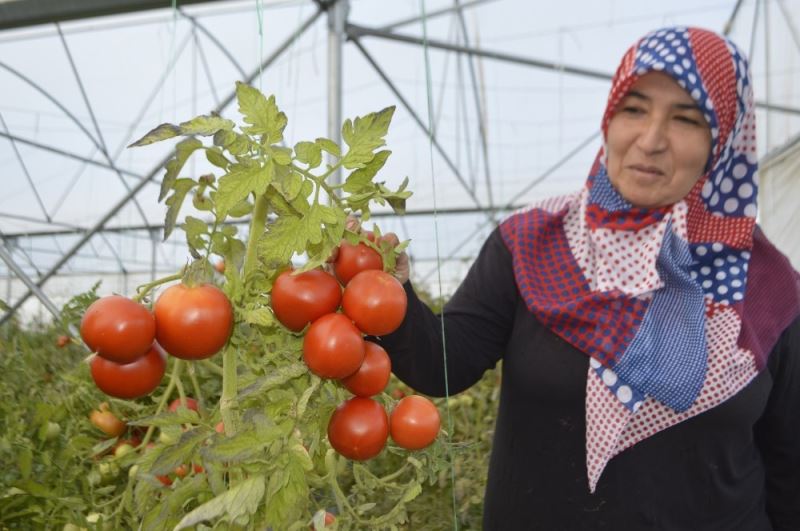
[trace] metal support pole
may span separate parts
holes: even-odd
[[[150,270],[151,282],[156,280],[156,269],[157,253],[159,234],[156,230],[150,229],[151,245],[151,253]]]
[[[14,274],[18,277],[41,302],[49,312],[53,315],[56,320],[60,320],[60,311],[55,305],[40,289],[33,281],[16,263],[4,245],[0,245],[0,257]]]
[[[341,141],[342,113],[342,91],[343,45],[345,38],[345,27],[349,9],[349,0],[337,0],[328,9],[328,137],[338,145]],[[338,185],[342,183],[342,171],[339,167],[330,177],[331,184]],[[326,157],[332,166],[335,162],[333,156],[326,153]]]

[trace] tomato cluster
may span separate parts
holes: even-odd
[[[91,304],[82,318],[80,330],[83,340],[95,354],[90,363],[92,376],[96,384],[104,393],[118,398],[131,399],[147,395],[159,385],[166,368],[166,353],[182,359],[195,360],[207,358],[217,353],[227,342],[233,326],[233,310],[229,300],[222,291],[210,284],[191,286],[176,284],[166,289],[156,301],[153,312],[140,303],[118,295],[103,297]]]
[[[276,279],[272,287],[271,304],[276,318],[292,332],[305,332],[303,342],[303,358],[310,371],[323,378],[337,379],[355,396],[339,405],[330,418],[327,431],[330,444],[340,454],[352,460],[367,460],[382,452],[391,430],[393,440],[401,447],[414,450],[423,448],[434,442],[439,430],[439,414],[435,406],[422,396],[411,396],[397,404],[390,417],[381,404],[372,398],[385,390],[391,374],[391,361],[385,350],[375,342],[365,340],[365,336],[382,336],[394,332],[405,318],[407,299],[404,289],[397,279],[383,271],[383,262],[379,253],[363,243],[354,245],[342,241],[333,265],[334,276],[320,269],[299,273],[284,270]]]

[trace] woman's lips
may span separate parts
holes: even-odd
[[[659,176],[665,173],[658,168],[653,166],[639,165],[630,165],[629,168],[630,169],[637,172],[651,175],[655,176]]]

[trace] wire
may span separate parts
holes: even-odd
[[[431,71],[427,32],[427,20],[425,5],[425,0],[420,0],[422,29],[423,33],[423,48],[425,62],[427,107],[428,115],[429,147],[430,173],[433,190],[433,219],[437,264],[439,300],[443,297],[440,257],[439,232],[437,211],[436,174],[434,166],[434,144],[435,130],[431,76]],[[446,410],[448,426],[448,455],[450,463],[453,518],[453,529],[457,531],[458,527],[455,476],[455,466],[453,458],[451,439],[453,431],[453,421],[449,406]],[[442,354],[444,367],[443,371],[445,388],[445,398],[450,399],[449,387],[447,354],[445,330],[445,310],[443,306],[441,314]]]

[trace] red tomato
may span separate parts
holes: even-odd
[[[357,327],[366,334],[377,336],[386,335],[396,330],[404,319],[407,307],[407,296],[400,282],[389,274],[382,271],[368,270],[356,275],[345,288],[342,300],[342,308],[345,314],[352,319]]]
[[[118,437],[124,433],[126,429],[126,423],[118,419],[111,411],[103,410],[93,410],[90,415],[90,422],[100,430],[111,437]]]
[[[324,528],[326,529],[330,526],[332,526],[336,519],[332,513],[325,511],[324,520]],[[313,531],[319,531],[323,528],[317,528],[313,521],[310,529]]]
[[[370,341],[365,341],[365,356],[361,365],[357,371],[351,375],[341,380],[344,386],[352,393],[357,396],[368,397],[381,393],[385,388],[389,381],[391,373],[391,362],[389,357],[385,350],[380,346]]]
[[[81,336],[90,349],[106,359],[118,363],[130,363],[148,352],[154,340],[156,328],[153,316],[149,310],[142,305],[122,296],[114,295],[98,299],[89,306],[82,319],[80,329]]]
[[[182,464],[180,465],[174,469],[174,473],[177,477],[182,478],[184,478],[189,472],[189,466],[186,464]]]
[[[226,269],[225,260],[221,259],[215,263],[214,266],[215,269],[218,273],[223,274],[225,273],[225,267]]]
[[[231,333],[233,325],[233,309],[226,295],[217,287],[207,284],[190,287],[183,284],[172,285],[162,293],[156,302],[154,309],[156,321],[156,339],[166,352],[176,357],[189,360],[197,360],[211,357],[224,347]]]
[[[165,486],[171,486],[173,482],[168,476],[164,475],[156,476],[156,478]]]
[[[310,370],[315,374],[323,378],[343,378],[352,374],[358,369],[364,360],[365,352],[365,343],[361,333],[344,314],[332,313],[323,316],[312,323],[305,335],[303,345],[303,359]]]
[[[333,276],[319,269],[316,269],[293,275],[291,270],[285,271],[278,276],[273,286],[271,296],[271,305],[277,319],[289,329],[296,332],[303,330],[307,325],[322,316],[336,311],[341,300],[341,288]]]
[[[70,341],[70,337],[66,335],[59,335],[57,339],[56,343],[59,348],[63,348],[67,346],[68,345]]]
[[[90,363],[91,373],[98,388],[109,396],[126,399],[138,398],[151,392],[159,385],[166,368],[165,356],[154,344],[150,351],[132,363],[124,364],[118,364],[96,355]]]
[[[185,407],[190,410],[199,411],[198,403],[195,399],[190,397],[186,397],[186,402]],[[177,398],[171,402],[168,407],[169,411],[173,412],[177,411],[181,404],[180,398]]]
[[[215,430],[217,433],[224,434],[225,430],[224,426],[224,422],[221,421],[215,425]]]
[[[357,460],[367,460],[379,454],[384,447],[388,438],[389,422],[385,411],[379,403],[369,398],[361,397],[353,397],[337,407],[330,419],[327,432],[330,444],[338,453],[350,459]]]
[[[342,240],[339,248],[337,256],[333,264],[334,272],[336,276],[342,284],[346,286],[353,277],[360,272],[366,270],[383,270],[383,261],[381,255],[374,249],[362,243],[354,245]]]
[[[440,416],[437,408],[430,400],[418,395],[410,395],[399,401],[393,410],[390,417],[390,427],[392,439],[399,446],[409,450],[417,450],[429,446],[437,437],[440,427]]]

